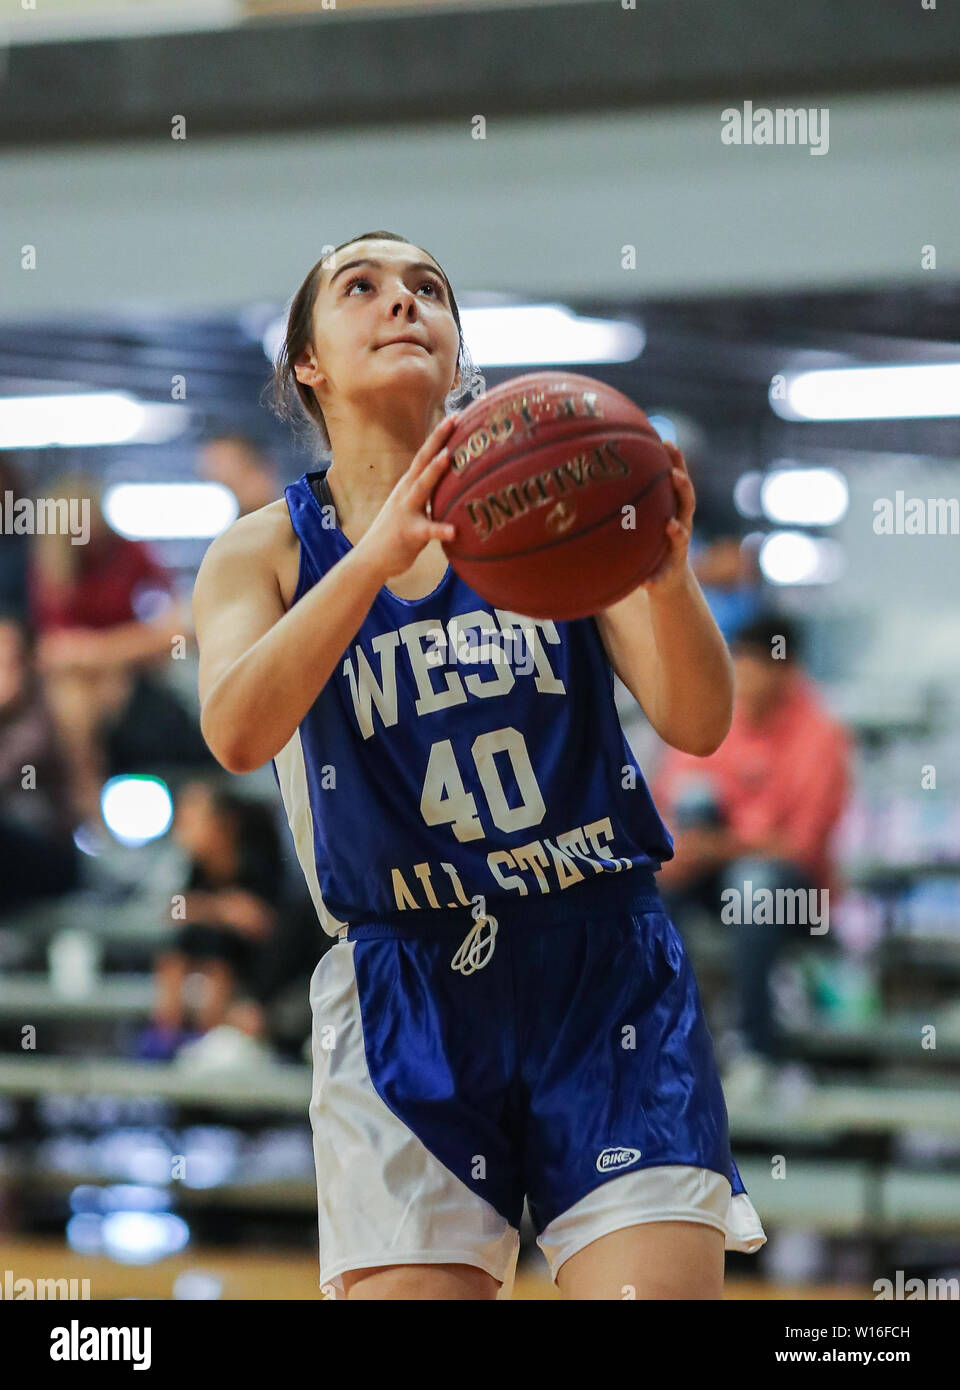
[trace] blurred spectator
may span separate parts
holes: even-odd
[[[690,541],[690,563],[720,631],[730,643],[742,628],[756,620],[763,608],[763,588],[756,548],[742,542],[742,525],[737,529],[724,510],[700,507],[700,484],[696,482],[697,504]]]
[[[198,780],[186,784],[178,795],[173,831],[175,840],[190,860],[187,880],[183,887],[183,925],[179,927],[173,944],[156,962],[156,999],[153,1028],[142,1039],[141,1055],[160,1058],[170,1057],[189,1036],[186,1026],[192,1013],[196,1032],[203,1033],[225,1023],[233,1005],[242,997],[255,1006],[269,953],[266,946],[276,930],[284,880],[281,843],[272,808]],[[194,1008],[188,1004],[186,985],[190,975],[202,976],[202,996]]]
[[[45,704],[32,662],[30,637],[25,625],[12,618],[0,618],[0,865],[0,914],[20,908],[40,898],[60,895],[78,886],[78,855],[72,838],[73,822],[67,791],[66,767],[58,749],[52,718]]]
[[[257,1040],[269,1043],[293,1060],[302,1060],[305,1040],[309,1048],[312,1021],[309,1003],[309,982],[319,960],[335,941],[321,929],[312,900],[300,880],[285,897],[279,916],[277,929],[272,937],[254,987],[239,995],[228,1016],[228,1024]]]
[[[81,819],[99,824],[100,791],[108,773],[107,742],[112,730],[127,728],[127,743],[145,740],[148,760],[197,761],[202,741],[194,723],[159,679],[165,660],[170,660],[173,637],[192,633],[189,605],[174,598],[172,577],[144,543],[126,539],[111,531],[101,512],[98,481],[79,473],[55,480],[50,486],[51,496],[90,500],[90,542],[76,545],[68,534],[36,536],[30,568],[30,607],[38,637],[37,659],[49,703],[69,763],[72,795]],[[157,749],[158,733],[163,733],[163,744]]]
[[[796,658],[796,633],[788,618],[776,616],[757,619],[741,631],[731,644],[737,680],[733,727],[719,750],[705,759],[668,749],[654,781],[654,796],[675,836],[675,858],[664,865],[659,878],[671,910],[680,917],[693,902],[719,914],[722,893],[786,889],[828,889],[834,885],[829,843],[848,794],[850,747],[845,729],[829,715]],[[733,935],[733,963],[739,1018],[748,1059],[772,1063],[781,1056],[769,981],[786,932],[809,933],[809,926],[744,922],[728,927]]]
[[[705,538],[702,526],[698,528],[696,518],[690,550],[691,564],[713,615],[726,640],[731,642],[743,627],[755,619],[762,608],[763,598],[756,550],[732,536],[720,536],[711,540]]]
[[[759,617],[763,605],[763,589],[756,548],[742,544],[749,528],[734,504],[729,479],[724,475],[718,479],[703,460],[702,443],[691,441],[689,454],[685,455],[697,498],[690,549],[691,564],[713,615],[726,640],[730,643],[742,627]]]
[[[0,616],[10,615],[24,622],[29,618],[28,597],[28,575],[30,536],[21,534],[4,534],[0,546]],[[0,502],[5,514],[8,503],[8,494],[15,501],[26,496],[21,477],[11,462],[0,451]]]
[[[238,500],[241,515],[245,515],[278,499],[279,481],[274,465],[253,439],[241,433],[231,433],[217,436],[207,441],[200,450],[199,473],[205,480],[217,482],[230,489]]]

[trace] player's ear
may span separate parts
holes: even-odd
[[[311,349],[309,347],[304,349],[294,364],[294,373],[298,381],[305,385],[316,386],[323,378]]]

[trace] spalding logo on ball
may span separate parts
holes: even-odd
[[[667,553],[666,523],[677,511],[670,456],[643,411],[624,395],[599,380],[573,374],[548,372],[523,375],[500,385],[466,407],[448,445],[451,461],[430,499],[433,519],[456,525],[456,538],[443,545],[450,563],[463,580],[490,603],[529,617],[568,620],[591,616],[626,595],[652,575]]]

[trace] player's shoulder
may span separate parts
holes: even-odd
[[[238,518],[213,539],[204,556],[202,567],[208,572],[226,566],[233,568],[238,564],[248,563],[259,568],[275,569],[280,567],[297,543],[285,498],[280,498]]]

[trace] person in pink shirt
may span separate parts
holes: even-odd
[[[681,915],[685,904],[696,902],[718,914],[734,888],[742,901],[764,889],[834,890],[838,887],[830,852],[831,837],[845,805],[849,782],[850,740],[845,728],[830,715],[797,659],[797,636],[792,622],[777,615],[757,618],[732,641],[736,690],[732,729],[716,752],[703,759],[668,748],[653,785],[654,796],[675,836],[675,858],[662,866],[660,885]],[[746,910],[725,928],[733,933],[733,962],[742,1038],[750,1054],[769,1063],[780,1059],[780,1053],[769,980],[787,930],[809,932],[809,926],[779,921],[750,922]]]

